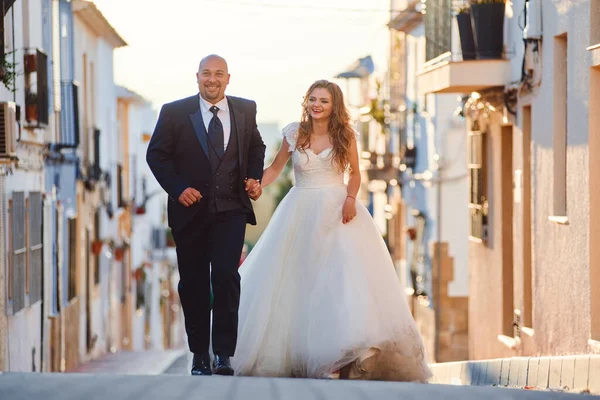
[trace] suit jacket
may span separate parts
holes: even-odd
[[[209,159],[207,138],[199,105],[199,94],[166,104],[162,108],[153,134],[149,144],[146,157],[148,165],[159,183],[168,195],[168,215],[169,225],[174,231],[183,228],[198,213],[209,213],[209,206],[204,198],[188,208],[178,202],[179,195],[188,187],[195,188],[204,196],[212,186],[213,174]],[[248,224],[257,224],[250,199],[245,190],[244,178],[262,179],[264,164],[265,146],[258,130],[256,120],[256,102],[232,96],[226,96],[233,116],[231,135],[237,135],[240,179],[238,187],[243,205],[248,215]]]

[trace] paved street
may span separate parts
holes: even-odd
[[[183,374],[187,365],[180,366],[181,362],[185,363],[188,351],[181,349],[179,350],[153,350],[137,352],[121,352],[114,354],[109,354],[99,359],[94,360],[79,367],[75,372],[93,374],[107,374],[134,375],[157,375],[162,373],[169,368]],[[177,364],[178,359],[182,360]],[[173,368],[178,365],[180,368]]]
[[[58,374],[8,373],[0,374],[0,400],[22,400],[81,400],[191,399],[195,398],[216,399],[256,399],[267,400],[272,399],[301,400],[320,399],[341,399],[345,400],[362,399],[431,399],[435,400],[470,399],[485,398],[489,400],[512,399],[571,399],[600,397],[553,392],[520,390],[493,387],[457,386],[431,384],[425,385],[405,383],[269,378],[195,377],[189,376],[190,355],[185,349],[176,351],[124,352],[106,356],[80,367],[76,373]]]
[[[290,379],[277,378],[199,377],[166,375],[152,376],[142,376],[95,374],[57,374],[8,373],[0,375],[0,400],[82,400],[193,399],[257,399],[264,400],[275,399],[295,400],[328,399],[359,400],[372,399],[382,400],[389,399],[451,400],[480,399],[492,400],[509,399],[574,399],[592,396],[486,387],[467,387],[429,384],[425,385],[402,383]]]

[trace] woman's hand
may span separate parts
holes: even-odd
[[[345,200],[342,211],[342,220],[343,224],[346,224],[350,222],[356,215],[356,207],[355,203],[356,201],[353,197],[349,196],[345,198]]]

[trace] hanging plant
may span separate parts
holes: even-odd
[[[5,53],[1,61],[0,70],[0,79],[4,85],[10,92],[15,93],[16,91],[16,78],[18,74],[16,70],[16,67],[18,63],[9,61],[9,57],[16,51],[10,51],[12,52]]]
[[[376,97],[371,100],[370,109],[368,114],[377,122],[381,125],[383,133],[386,132],[386,115],[388,110],[389,104],[388,100],[385,99],[381,100],[381,82],[377,80],[376,85]]]

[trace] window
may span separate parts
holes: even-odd
[[[15,313],[25,308],[26,269],[26,257],[27,253],[26,234],[25,213],[26,209],[25,204],[25,196],[24,192],[14,192],[9,207],[9,212],[11,223],[9,227],[9,232],[12,232],[11,241],[11,259],[9,271],[9,299],[12,300],[12,312]]]
[[[77,240],[76,242],[77,234],[77,218],[68,218],[68,249],[69,253],[68,268],[68,302],[77,296]]]
[[[76,147],[79,146],[80,140],[80,124],[79,101],[79,84],[76,82],[72,82],[71,85],[72,89],[73,105],[73,127],[74,143]]]
[[[589,229],[590,275],[589,280],[590,294],[591,326],[591,340],[600,341],[600,246],[597,245],[600,239],[600,188],[597,183],[600,176],[600,67],[595,67],[590,70],[589,101],[589,121],[588,125],[589,135],[589,184],[588,184],[590,200],[589,215]]]
[[[101,132],[97,127],[94,130],[93,148],[94,156],[92,169],[92,173],[91,175],[94,180],[99,180],[101,176],[100,159],[100,142]]]
[[[43,258],[42,223],[42,196],[40,192],[32,192],[29,196],[29,210],[28,214],[29,230],[29,285],[30,305],[42,300],[42,262]]]
[[[478,131],[472,131],[468,133],[468,163],[470,192],[469,197],[470,221],[470,239],[481,242],[487,240],[487,209],[488,205],[486,191],[486,176],[487,172],[485,152],[487,147],[485,133]]]
[[[567,170],[567,91],[568,83],[567,78],[568,64],[567,57],[568,53],[567,40],[567,34],[555,37],[554,42],[554,128],[553,140],[554,160],[554,203],[553,210],[554,216],[567,216]]]
[[[100,238],[100,211],[96,209],[94,216],[94,240],[99,242]],[[94,284],[100,284],[100,253],[95,255],[94,260],[95,267],[94,270]]]
[[[532,305],[533,301],[532,296],[533,289],[532,270],[532,218],[531,195],[531,145],[532,123],[532,111],[531,106],[524,106],[522,115],[523,165],[522,191],[523,219],[522,225],[523,229],[523,313],[523,324],[527,327],[533,327],[532,315],[533,309]]]
[[[61,126],[59,147],[74,148],[78,146],[79,142],[79,130],[80,124],[78,106],[78,85],[71,80],[61,81],[61,104],[62,108],[61,117]]]
[[[24,61],[25,99],[25,118],[28,123],[38,127],[47,125],[49,121],[49,111],[48,72],[48,59],[46,53],[38,49],[33,53],[24,55]]]
[[[119,208],[123,208],[126,206],[124,197],[123,193],[124,189],[123,184],[123,167],[120,163],[117,166],[117,205]]]
[[[592,0],[590,3],[590,37],[591,42],[590,45],[593,46],[600,45],[600,1],[596,0]]]
[[[426,3],[425,26],[426,46],[426,60],[429,61],[451,50],[452,23],[453,19],[452,14],[452,0],[428,0]]]
[[[146,288],[146,272],[143,266],[135,270],[136,294],[136,311],[146,306],[146,302],[145,290]]]

